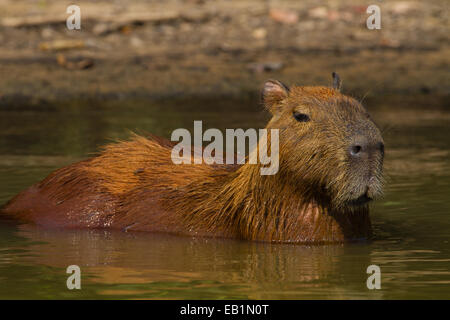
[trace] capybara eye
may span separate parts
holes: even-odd
[[[294,112],[293,115],[296,120],[300,122],[306,122],[310,120],[310,117],[306,114],[301,113],[297,112]]]

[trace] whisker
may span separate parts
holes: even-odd
[[[359,102],[362,104],[363,104],[363,102],[367,95],[370,93],[371,89],[368,89],[367,91],[363,96]]]

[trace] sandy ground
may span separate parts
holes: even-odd
[[[430,94],[448,96],[450,92],[449,1],[346,1],[297,1],[220,0],[214,1],[189,0],[145,1],[141,0],[91,1],[75,1],[81,9],[81,30],[67,30],[66,23],[68,3],[54,0],[0,0],[0,106],[7,108],[15,105],[53,103],[71,99],[124,99],[132,97],[161,98],[188,96],[239,96],[256,94],[265,79],[274,78],[290,83],[305,85],[331,84],[331,71],[337,71],[343,80],[345,91],[360,97],[388,94]],[[369,30],[366,26],[366,7],[372,3],[381,8],[381,30]]]

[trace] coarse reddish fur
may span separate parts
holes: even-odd
[[[343,205],[352,195],[360,192],[358,184],[362,183],[363,169],[353,170],[343,151],[348,130],[361,130],[381,140],[378,130],[359,103],[334,89],[319,87],[294,87],[288,92],[266,90],[263,94],[265,106],[274,115],[266,128],[280,128],[280,169],[276,175],[260,176],[260,165],[245,164],[240,166],[195,164],[189,165],[174,165],[171,159],[171,143],[158,138],[147,138],[135,135],[131,140],[106,146],[99,156],[59,169],[40,182],[19,194],[7,203],[2,213],[24,222],[53,227],[78,228],[110,228],[131,231],[165,232],[194,236],[229,237],[255,240],[305,243],[327,243],[371,237],[371,225],[367,205],[354,207]],[[376,178],[369,190],[375,195],[380,192],[382,156],[368,160]],[[292,112],[301,109],[318,122],[298,123],[292,117]]]

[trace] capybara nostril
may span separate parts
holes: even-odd
[[[359,157],[364,153],[368,151],[368,141],[366,137],[362,135],[358,135],[353,138],[350,145],[349,152],[351,157]]]
[[[376,152],[380,152],[384,156],[384,145],[382,141],[375,142],[370,140],[363,135],[358,135],[353,137],[350,143],[350,146],[348,150],[349,153],[352,158],[362,157],[364,154],[370,154]]]
[[[385,147],[383,142],[379,142],[378,144],[378,148],[383,155],[384,155],[384,151]]]
[[[364,154],[370,152],[380,152],[383,156],[384,154],[384,146],[383,142],[379,142],[374,144],[370,144],[366,142],[367,140],[363,138],[356,138],[358,139],[354,139],[354,141],[351,145],[349,149],[349,153],[352,158],[355,158],[360,157]]]

